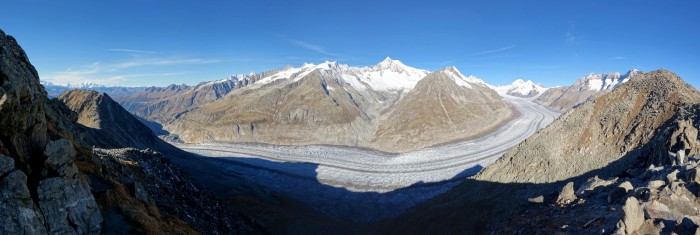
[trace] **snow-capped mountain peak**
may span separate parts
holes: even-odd
[[[261,79],[258,83],[265,84],[282,79],[291,79],[296,82],[318,69],[323,74],[332,74],[344,80],[347,84],[360,90],[369,89],[381,91],[395,91],[413,88],[419,80],[426,76],[429,72],[425,70],[418,69],[407,66],[400,61],[388,57],[374,66],[358,67],[353,67],[333,61],[326,61],[318,65],[305,63],[300,67],[289,67],[273,75]]]
[[[444,68],[438,71],[446,75],[454,81],[457,85],[472,89],[472,84],[476,84],[481,85],[488,86],[484,81],[476,77],[471,75],[469,76],[464,76],[457,68],[453,66],[449,66]]]
[[[526,97],[532,97],[545,92],[548,88],[543,87],[539,84],[537,84],[530,80],[517,79],[509,85],[495,87],[491,87],[499,93],[511,95],[515,96]]]
[[[575,84],[586,87],[590,90],[595,91],[611,90],[620,84],[626,82],[630,79],[641,73],[642,72],[636,69],[632,69],[622,76],[619,72],[615,72],[608,74],[598,74],[592,73],[578,80]]]

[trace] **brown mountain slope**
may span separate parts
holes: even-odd
[[[685,105],[700,102],[700,93],[694,88],[684,82],[674,74],[666,70],[658,70],[638,77],[625,84],[621,85],[610,93],[590,102],[585,103],[574,112],[562,115],[553,123],[508,152],[491,167],[487,168],[475,178],[500,182],[523,182],[540,183],[560,181],[567,178],[579,176],[587,172],[604,167],[626,155],[633,153],[639,147],[648,144],[651,138],[662,125],[674,116],[678,109]]]
[[[181,139],[187,142],[225,141],[244,142],[257,142],[277,144],[334,144],[355,145],[371,134],[370,117],[359,107],[365,103],[363,96],[349,86],[344,86],[330,74],[324,71],[318,70],[297,81],[276,83],[253,89],[242,89],[222,99],[186,114],[165,129],[178,134]]]
[[[453,67],[448,67],[432,73],[419,81],[415,88],[396,104],[391,111],[381,122],[373,143],[370,145],[374,148],[395,151],[415,150],[444,142],[473,137],[483,134],[497,127],[513,116],[515,111],[506,103],[502,100],[496,92],[489,88],[480,84],[459,85],[456,80],[464,81],[464,77]]]
[[[144,91],[132,93],[127,95],[115,97],[115,100],[132,113],[149,121],[153,121],[162,124],[166,124],[171,122],[179,116],[204,104],[210,103],[223,97],[234,89],[238,89],[252,84],[260,79],[269,75],[276,71],[269,71],[258,74],[246,75],[220,81],[201,83],[196,86],[191,87],[186,85],[173,85],[163,88],[153,87],[145,89]]]
[[[635,69],[633,69],[624,74],[617,73],[605,74],[596,74],[592,73],[584,77],[580,78],[573,84],[569,86],[552,88],[544,92],[541,96],[536,99],[536,102],[551,109],[562,112],[567,111],[589,100],[592,100],[601,96],[609,92],[617,86],[635,77],[641,72]]]
[[[496,93],[484,86],[482,81],[472,77],[464,77],[454,68],[443,69],[423,79],[408,94],[402,90],[384,90],[367,87],[367,83],[377,83],[384,79],[396,79],[400,81],[400,77],[392,78],[374,77],[375,81],[364,77],[356,81],[354,76],[366,68],[353,68],[333,62],[326,62],[311,70],[304,70],[287,79],[278,79],[271,83],[259,84],[232,92],[224,98],[185,114],[171,124],[164,126],[166,130],[179,135],[181,140],[192,143],[213,142],[256,142],[274,144],[325,144],[367,147],[390,152],[406,152],[449,141],[473,137],[493,129],[512,116],[512,110]]]
[[[131,147],[140,149],[153,148],[161,144],[157,136],[149,129],[113,100],[107,94],[94,91],[78,90],[66,91],[57,98],[65,103],[71,110],[78,114],[77,122],[91,129],[94,134],[90,139],[95,141],[97,146],[108,147]],[[104,142],[109,141],[109,143],[104,143],[100,144],[100,141]],[[109,138],[104,138],[104,136],[109,136]]]
[[[506,153],[494,163],[448,192],[410,210],[402,216],[380,227],[393,233],[487,233],[495,228],[488,228],[497,222],[518,212],[520,207],[527,203],[527,198],[539,195],[548,195],[553,191],[559,191],[564,183],[571,181],[578,186],[586,179],[594,175],[604,178],[620,175],[628,169],[644,164],[668,162],[677,150],[687,148],[678,144],[675,136],[693,136],[689,134],[672,134],[678,132],[685,133],[677,123],[687,118],[676,114],[691,109],[692,104],[700,104],[700,93],[671,72],[664,69],[643,74],[595,100],[587,102],[561,116],[553,123]],[[688,154],[698,151],[688,148]]]

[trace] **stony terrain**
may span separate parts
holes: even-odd
[[[605,179],[593,177],[579,185],[567,184],[562,191],[530,198],[529,204],[521,207],[509,218],[500,223],[490,225],[496,234],[506,234],[519,233],[523,234],[544,233],[595,234],[699,234],[700,217],[698,213],[700,208],[700,179],[698,174],[698,159],[688,158],[677,161],[676,163],[659,166],[650,165],[646,168],[630,168],[620,177]]]
[[[110,218],[105,224],[105,231],[112,233],[123,233],[144,232],[150,234],[161,233],[197,233],[216,234],[253,233],[252,221],[235,210],[225,205],[210,192],[198,183],[190,178],[186,172],[159,153],[151,150],[127,149],[94,149],[91,158],[97,172],[87,171],[87,175],[90,179],[93,193],[105,212],[105,217]],[[128,220],[137,221],[144,228],[134,228],[128,225]],[[128,194],[134,198],[129,200],[119,199],[120,194]],[[145,205],[146,210],[140,209],[139,204]],[[124,213],[131,210],[137,213]],[[194,229],[187,229],[189,224]]]
[[[382,151],[403,152],[414,150],[441,143],[478,136],[494,129],[516,115],[506,103],[482,81],[476,78],[464,76],[453,68],[447,68],[433,73],[408,67],[399,61],[387,59],[372,67],[355,68],[329,61],[319,65],[305,65],[300,68],[288,68],[273,76],[265,78],[251,86],[232,92],[225,97],[187,113],[165,127],[167,131],[179,135],[180,139],[188,143],[223,142],[252,142],[274,144],[327,144],[374,148]],[[481,115],[489,118],[477,118]]]
[[[589,100],[592,100],[611,91],[613,89],[619,85],[628,81],[642,72],[634,69],[623,75],[617,72],[609,74],[596,74],[592,73],[584,77],[578,79],[575,83],[570,86],[551,88],[544,92],[537,100],[537,102],[556,111],[562,112],[567,111]]]
[[[405,214],[387,224],[387,231],[395,232],[418,231],[428,231],[446,233],[484,233],[498,228],[488,226],[498,220],[512,217],[515,208],[519,208],[528,203],[528,199],[560,191],[565,184],[571,182],[575,185],[580,185],[594,175],[604,180],[613,177],[625,178],[629,169],[644,168],[652,164],[656,166],[669,165],[680,155],[694,156],[697,139],[695,117],[696,107],[700,100],[700,93],[671,72],[664,69],[642,74],[597,99],[589,101],[564,114],[551,124],[506,153],[494,163],[448,192],[410,210]],[[430,225],[419,221],[433,221]],[[636,188],[641,184],[632,183]],[[692,125],[684,124],[690,120]]]
[[[246,215],[236,210],[242,202],[234,197],[243,193],[228,193],[232,197],[225,204],[214,197],[207,189],[190,179],[186,172],[175,166],[169,159],[180,162],[187,161],[190,169],[207,167],[188,155],[177,155],[176,149],[160,140],[141,123],[106,95],[97,92],[71,91],[62,97],[66,103],[56,99],[49,100],[34,68],[23,51],[14,39],[0,31],[0,218],[3,224],[0,234],[131,234],[138,233],[161,234],[210,234],[257,233],[261,229]],[[173,155],[168,158],[150,150],[100,150],[98,154],[95,147],[120,148],[129,146],[157,148]],[[255,185],[242,181],[233,174],[229,174],[229,186],[245,187],[249,189],[248,194],[263,195],[255,192]]]

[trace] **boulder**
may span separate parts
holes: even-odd
[[[670,210],[668,206],[662,203],[657,200],[652,200],[652,201],[644,204],[643,207],[645,214],[646,217],[655,219],[659,218],[664,219],[669,219],[673,216],[670,214]]]
[[[617,187],[611,190],[610,194],[608,196],[608,203],[612,203],[617,204],[622,202],[626,197],[629,191],[633,190],[634,188],[630,182],[626,181],[621,184]]]
[[[26,184],[27,176],[19,170],[15,170],[8,173],[5,177],[0,180],[0,225],[0,234],[48,234],[44,225],[45,221],[38,210],[35,207]],[[0,157],[1,159],[7,157]]]
[[[14,168],[14,160],[11,158],[4,155],[0,154],[0,177],[4,176],[7,173],[13,170]]]
[[[633,197],[629,197],[625,202],[623,209],[623,222],[625,226],[625,233],[630,234],[636,231],[641,227],[645,220],[643,211],[637,199]]]
[[[575,194],[574,187],[574,183],[572,182],[568,182],[563,188],[556,201],[556,204],[561,206],[566,205],[576,200],[577,198]]]
[[[76,179],[67,179],[60,177],[55,177],[40,181],[38,189],[39,205],[49,225],[49,234],[96,234],[100,233],[103,219],[99,209],[87,185]]]
[[[698,169],[696,168],[692,168],[685,171],[685,179],[687,183],[695,182],[696,184],[700,184],[700,174],[698,174]]]
[[[696,231],[699,227],[697,222],[697,218],[695,222],[692,218],[688,216],[684,216],[684,217],[678,220],[677,223],[676,227],[674,232],[678,234],[695,234]]]
[[[46,146],[44,153],[47,157],[45,163],[46,167],[57,172],[60,176],[64,176],[70,178],[74,178],[78,173],[78,168],[73,162],[76,156],[76,152],[72,144],[65,139],[60,139],[55,141],[50,141]]]
[[[543,203],[544,201],[544,196],[541,195],[536,197],[530,198],[528,198],[528,201],[532,203]]]
[[[633,185],[628,181],[626,181],[622,183],[617,187],[622,188],[627,192],[630,191],[634,189]]]
[[[670,184],[678,180],[677,175],[678,177],[679,172],[678,169],[676,169],[674,170],[668,174],[667,174],[666,178],[668,183]]]
[[[653,180],[648,182],[648,188],[651,189],[657,190],[658,189],[666,184],[664,181],[660,180]]]
[[[580,186],[576,192],[577,195],[581,195],[587,191],[594,190],[598,187],[602,187],[607,186],[613,184],[617,182],[617,178],[606,180],[599,179],[598,176],[593,176],[595,177],[590,178],[584,183]]]

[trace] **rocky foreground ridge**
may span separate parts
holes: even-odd
[[[389,222],[392,233],[410,232],[469,233],[498,233],[511,224],[527,225],[536,230],[523,230],[527,233],[552,233],[560,231],[561,227],[556,228],[548,227],[549,219],[569,212],[530,207],[531,201],[548,204],[578,202],[567,192],[558,200],[551,195],[558,195],[567,183],[573,183],[566,191],[573,191],[595,176],[601,179],[619,178],[608,183],[612,192],[625,181],[630,181],[631,189],[624,192],[622,196],[616,195],[623,203],[629,200],[629,207],[639,206],[650,201],[649,197],[639,197],[635,193],[645,188],[659,200],[668,196],[680,200],[679,208],[673,216],[673,222],[687,215],[692,220],[697,212],[696,195],[686,195],[684,190],[694,193],[694,179],[688,178],[695,164],[686,157],[698,155],[698,139],[700,92],[668,70],[658,70],[639,75],[598,98],[587,102],[562,115],[550,125],[510,150],[494,163],[448,192],[410,210],[403,215]],[[610,212],[610,216],[594,228],[612,233],[622,227],[614,225],[623,217]],[[583,204],[579,210],[590,210],[591,216],[598,212],[600,200],[594,199],[588,204]],[[576,226],[577,232],[588,233],[593,230],[582,230],[587,221],[565,223],[570,230]],[[677,177],[664,182],[665,188],[651,181],[665,178],[675,170],[679,171],[670,175]],[[654,226],[658,226],[657,216],[647,216],[641,220],[652,219]],[[636,222],[630,222],[635,224],[624,232],[631,233],[638,229]],[[660,201],[671,209],[676,202]],[[590,197],[607,197],[609,193],[603,192]],[[663,223],[668,227],[675,227],[679,224]],[[654,190],[667,194],[663,198],[659,193],[653,194]],[[657,170],[644,174],[649,168]],[[504,224],[498,221],[507,220],[511,221]],[[615,211],[625,210],[617,206]],[[523,210],[535,210],[531,214]],[[525,215],[537,215],[542,219]],[[650,182],[657,187],[649,187]]]
[[[247,217],[228,204],[224,204],[188,176],[184,171],[162,155],[151,150],[117,149],[132,146],[142,148],[148,146],[167,151],[166,145],[155,144],[158,138],[126,111],[108,97],[100,93],[77,91],[66,94],[63,98],[70,106],[57,99],[49,100],[36,71],[15,39],[0,30],[0,223],[0,234],[98,234],[102,233],[199,234],[256,233],[259,228]],[[129,137],[128,132],[139,135]]]

